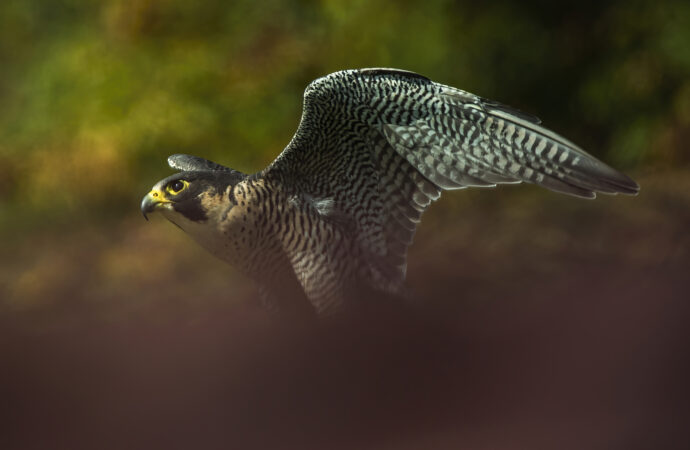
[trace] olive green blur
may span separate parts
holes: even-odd
[[[222,264],[199,254],[165,222],[144,223],[139,214],[139,200],[156,181],[172,173],[164,161],[172,153],[196,154],[248,173],[262,169],[285,147],[299,123],[302,91],[311,79],[340,69],[377,66],[407,69],[539,116],[544,124],[641,183],[639,198],[617,198],[630,222],[654,215],[635,205],[659,205],[651,198],[643,200],[651,184],[686,178],[690,152],[690,4],[686,1],[489,2],[434,0],[421,1],[343,0],[307,1],[189,0],[5,0],[0,3],[0,224],[5,249],[13,258],[3,258],[0,275],[0,296],[16,305],[53,295],[75,299],[120,298],[127,285],[143,296],[160,291],[163,279],[178,280],[183,267],[199,268],[194,280],[209,278],[202,286],[231,282],[252,293],[250,286]],[[609,207],[567,199],[551,199],[553,194],[522,186],[477,193],[470,190],[446,194],[422,223],[421,240],[442,219],[451,234],[453,222],[472,220],[477,201],[503,208],[503,202],[534,198],[572,205],[572,210]],[[198,294],[203,288],[179,282],[168,288]],[[426,250],[413,247],[419,256]]]

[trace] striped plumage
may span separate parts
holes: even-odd
[[[168,164],[182,172],[160,182],[141,204],[146,213],[160,205],[164,214],[218,256],[236,266],[264,286],[265,297],[274,305],[294,294],[304,295],[319,313],[335,312],[350,298],[367,289],[399,294],[404,284],[407,250],[423,212],[444,190],[509,183],[530,182],[558,192],[593,199],[596,192],[634,194],[639,190],[635,182],[556,134],[540,126],[536,118],[466,92],[437,83],[414,73],[392,69],[364,69],[337,72],[313,81],[305,90],[302,120],[294,138],[271,165],[250,177],[203,159],[186,155],[171,155]],[[167,190],[176,181],[190,184],[189,193]],[[204,186],[189,179],[206,179]],[[198,220],[199,210],[206,216]]]

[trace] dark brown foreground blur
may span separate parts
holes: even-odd
[[[430,209],[410,255],[410,283],[426,306],[410,312],[384,311],[316,323],[289,321],[267,315],[251,302],[252,287],[194,246],[165,221],[126,220],[118,231],[96,231],[13,245],[14,265],[5,267],[8,299],[0,325],[0,396],[3,419],[0,423],[0,449],[204,449],[227,448],[250,449],[628,449],[686,448],[689,413],[687,393],[690,310],[688,298],[690,179],[685,171],[641,178],[642,193],[638,198],[603,197],[591,203],[522,188],[454,193]]]

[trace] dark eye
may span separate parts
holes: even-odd
[[[171,192],[175,194],[178,193],[185,188],[185,184],[182,180],[178,180],[169,184],[169,188]]]

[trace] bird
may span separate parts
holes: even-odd
[[[636,182],[547,128],[536,117],[503,104],[437,82],[411,71],[387,68],[341,70],[313,80],[304,90],[302,118],[292,139],[272,163],[255,174],[246,174],[195,155],[177,154],[168,157],[168,164],[176,173],[156,183],[140,204],[146,219],[150,213],[159,212],[214,255],[227,262],[258,283],[261,301],[268,309],[309,311],[318,315],[334,315],[368,293],[405,298],[406,255],[424,211],[445,191],[474,187],[493,187],[501,184],[532,183],[556,192],[593,200],[597,193],[636,195],[640,189]]]

